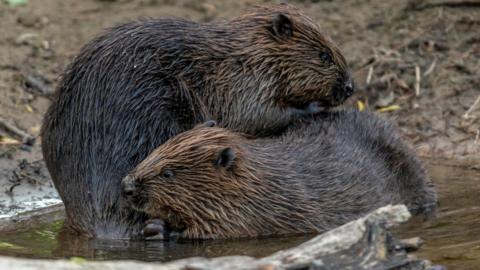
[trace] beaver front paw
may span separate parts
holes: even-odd
[[[308,104],[308,105],[305,109],[305,114],[315,114],[325,110],[325,107],[319,102],[312,102]]]
[[[147,240],[163,240],[167,238],[166,235],[166,228],[165,223],[163,220],[159,219],[150,219],[145,222],[145,226],[142,231],[142,233],[143,237]]]

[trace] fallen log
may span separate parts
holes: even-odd
[[[244,270],[248,269],[269,270],[298,270],[302,269],[319,270],[342,269],[373,269],[377,270],[398,269],[424,270],[429,269],[443,269],[443,267],[433,266],[426,260],[419,259],[407,253],[407,249],[412,247],[412,241],[403,244],[389,233],[388,228],[408,220],[410,215],[406,207],[402,205],[384,207],[377,210],[364,217],[320,235],[296,247],[276,253],[270,256],[259,259],[245,256],[235,256],[212,258],[190,258],[167,263],[148,263],[129,261],[111,261],[103,262],[68,260],[34,260],[5,257],[0,257],[0,269],[7,269],[28,270],[39,269],[58,270],[62,269],[95,270],[178,270],[208,270],[212,269],[229,270]]]

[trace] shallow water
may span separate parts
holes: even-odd
[[[398,236],[405,237],[410,237],[419,236],[425,241],[424,245],[416,253],[418,257],[426,258],[438,264],[444,265],[451,269],[480,270],[480,170],[468,170],[457,167],[450,167],[429,165],[428,170],[436,186],[439,197],[439,209],[436,218],[427,221],[417,220],[412,220],[401,226]]]
[[[61,235],[59,232],[63,222],[59,221],[30,231],[0,235],[0,255],[34,258],[60,258],[81,257],[92,260],[111,260],[128,259],[148,261],[160,261],[164,262],[196,256],[207,257],[212,257],[234,255],[245,255],[257,257],[267,256],[279,250],[295,246],[309,240],[312,236],[303,236],[247,240],[225,241],[185,242],[139,241],[109,240],[91,240],[72,238],[67,235]]]
[[[232,255],[245,255],[257,257],[265,256],[279,250],[295,246],[311,238],[310,236],[233,241],[209,241],[201,243],[189,243],[142,241],[87,241],[58,234],[63,222],[55,222],[29,231],[0,234],[0,255],[36,258],[58,258],[81,257],[98,260],[132,259],[150,261],[167,261],[195,256],[210,257]],[[439,195],[440,207],[436,218],[426,221],[417,219],[412,220],[397,230],[397,235],[404,238],[418,236],[424,240],[426,244],[416,253],[419,257],[429,259],[438,264],[446,265],[450,269],[480,269],[480,171],[461,168],[430,165],[429,172],[437,187]]]

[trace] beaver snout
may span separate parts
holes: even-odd
[[[348,75],[338,81],[333,89],[332,98],[332,103],[335,104],[340,104],[344,102],[348,97],[352,96],[355,90],[354,82],[350,75]]]
[[[135,180],[134,178],[130,176],[126,176],[121,182],[123,194],[125,197],[129,197],[135,194],[136,192],[136,187]]]
[[[131,208],[137,211],[143,212],[145,211],[145,207],[148,201],[147,195],[145,194],[144,187],[141,183],[138,178],[128,175],[121,182],[122,195],[128,203]]]
[[[354,84],[353,79],[349,76],[346,82],[345,81],[345,86],[344,88],[346,97],[350,97],[354,92]]]

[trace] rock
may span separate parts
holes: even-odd
[[[15,40],[15,44],[18,45],[26,45],[34,47],[40,47],[41,45],[41,40],[39,35],[35,33],[22,33],[24,34],[20,34]]]

